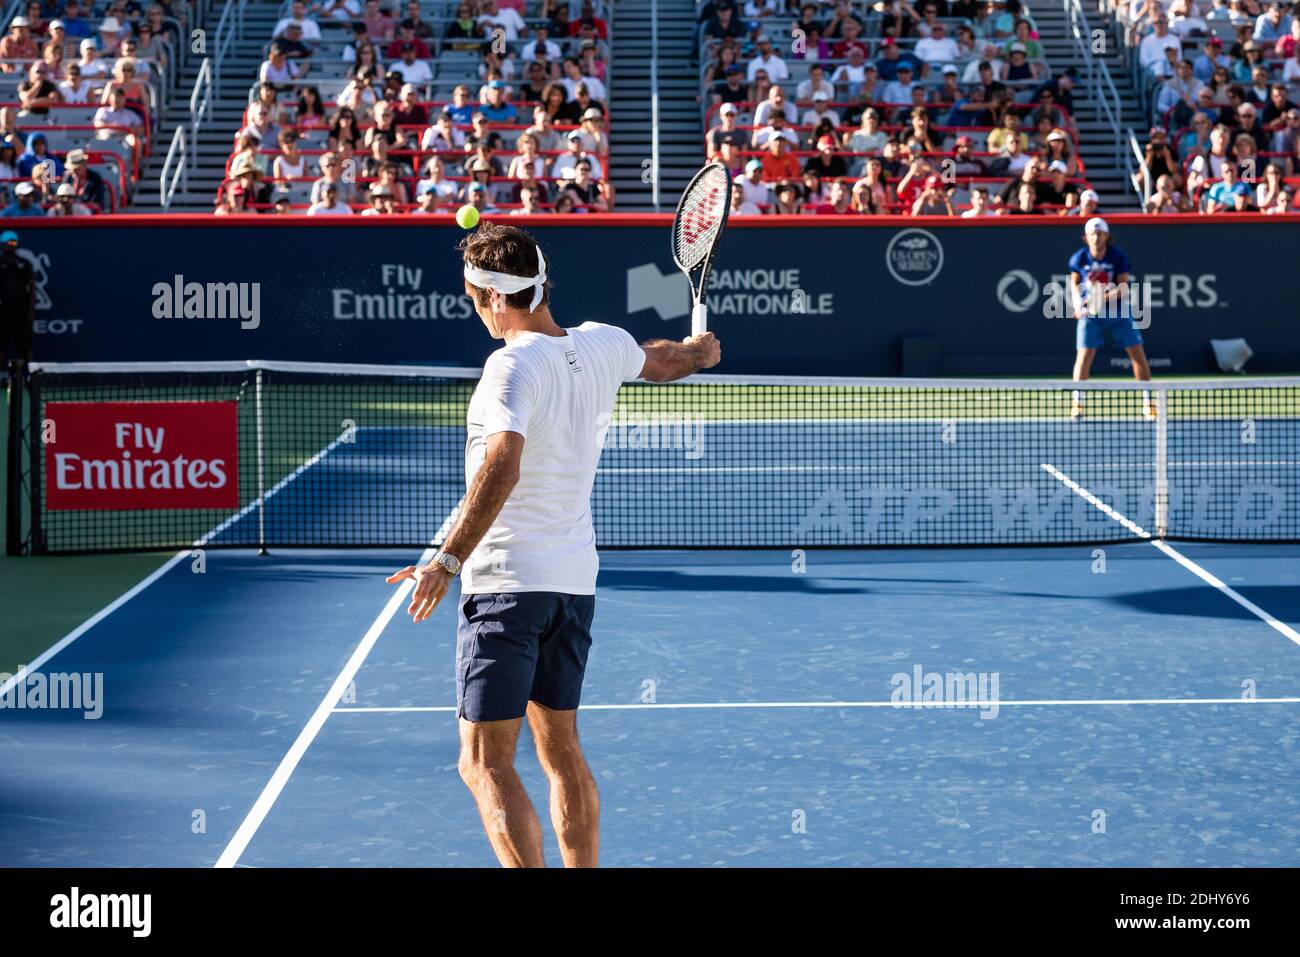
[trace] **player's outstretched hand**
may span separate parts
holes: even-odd
[[[416,584],[408,611],[413,621],[420,622],[427,619],[448,591],[451,576],[441,566],[431,564],[420,566],[407,566],[386,579],[388,583],[395,584],[408,579],[414,580]]]
[[[721,354],[721,343],[712,332],[706,332],[696,336],[691,336],[683,341],[698,353],[699,368],[703,369],[712,368],[720,362]]]

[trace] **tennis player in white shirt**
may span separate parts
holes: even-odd
[[[467,412],[466,493],[453,529],[428,565],[404,567],[387,581],[416,580],[408,611],[416,622],[425,620],[446,594],[453,578],[462,574],[457,647],[457,705],[461,746],[458,770],[475,798],[491,846],[503,866],[545,866],[540,822],[513,764],[521,722],[526,715],[550,786],[552,820],[565,866],[596,866],[599,848],[599,796],[578,740],[576,716],[590,644],[598,561],[589,502],[605,429],[621,383],[634,378],[666,382],[718,364],[721,346],[711,332],[679,342],[657,340],[640,345],[622,328],[590,321],[566,330],[555,323],[549,308],[548,265],[533,237],[517,227],[484,223],[463,244],[465,289],[490,335],[505,344],[488,358]]]

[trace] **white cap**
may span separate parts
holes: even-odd
[[[812,101],[828,101],[830,98],[828,93],[823,90],[818,90],[812,94]]]
[[[1086,222],[1085,227],[1085,234],[1089,234],[1099,232],[1109,235],[1109,226],[1103,218],[1099,217],[1093,217]]]
[[[1051,163],[1047,169],[1051,172],[1055,172],[1059,171],[1064,173],[1068,173],[1068,166],[1063,161],[1057,160]]]
[[[1082,191],[1080,195],[1080,201],[1082,202],[1090,199],[1099,203],[1100,199],[1099,194],[1093,189],[1089,188]]]
[[[121,32],[121,24],[115,17],[109,16],[99,25],[100,32]]]
[[[23,16],[16,16],[10,23],[10,27],[26,27],[30,26],[29,20]]]
[[[67,196],[76,196],[77,192],[74,186],[70,183],[63,183],[57,188],[56,195],[60,197]]]
[[[17,195],[29,195],[35,191],[35,186],[30,182],[21,182],[15,186],[14,190]]]
[[[733,103],[723,103],[719,110],[720,114],[731,114],[738,113],[738,107]]]

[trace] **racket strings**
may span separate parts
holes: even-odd
[[[730,199],[726,173],[720,167],[716,174],[701,176],[683,199],[680,215],[677,220],[674,244],[680,264],[687,269],[695,268],[706,258],[725,220],[725,210]]]

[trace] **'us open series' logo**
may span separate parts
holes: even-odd
[[[941,243],[933,233],[920,229],[906,229],[896,234],[888,244],[885,256],[887,269],[898,282],[908,286],[918,286],[930,283],[939,275],[945,260]]]

